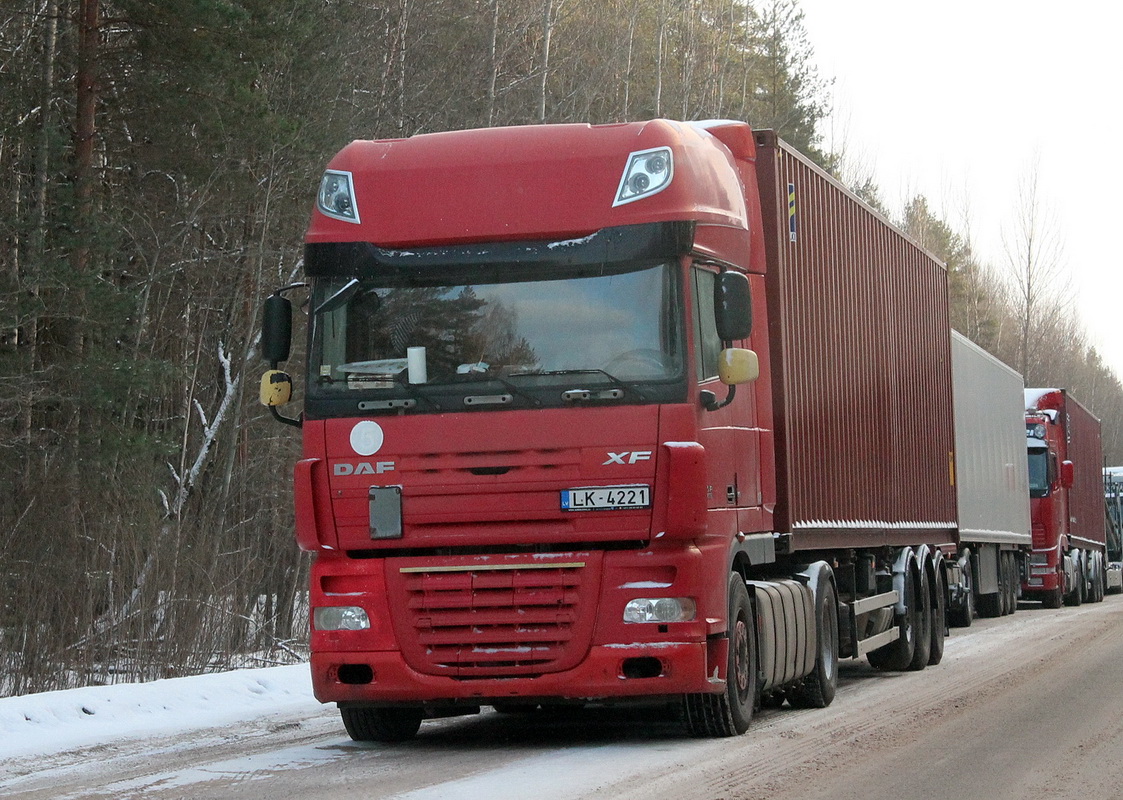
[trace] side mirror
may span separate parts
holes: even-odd
[[[1062,486],[1067,489],[1072,487],[1074,483],[1074,463],[1068,460],[1060,462],[1060,481]]]
[[[752,328],[752,309],[750,285],[747,276],[739,272],[727,270],[719,274],[715,287],[715,318],[718,335],[723,342],[745,339],[750,335]]]
[[[757,354],[752,350],[737,348],[726,348],[720,352],[718,364],[718,376],[722,383],[729,385],[738,385],[756,380],[759,376],[759,362]]]
[[[288,374],[279,370],[269,370],[263,374],[260,385],[260,392],[259,396],[261,404],[268,407],[274,407],[286,404],[290,401],[292,392],[292,380]]]
[[[292,314],[291,302],[279,294],[274,294],[265,299],[261,343],[262,356],[265,361],[274,366],[289,359],[291,344]]]

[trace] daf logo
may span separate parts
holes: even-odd
[[[651,459],[652,451],[625,451],[620,453],[608,452],[608,459],[602,465],[616,464],[621,465],[635,464],[640,461],[646,461]]]
[[[371,475],[382,474],[395,470],[395,462],[388,462],[390,461],[372,463],[363,461],[356,464],[348,463],[344,462],[336,463],[333,468],[334,475],[339,476],[362,475]]]

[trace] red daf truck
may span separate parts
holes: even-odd
[[[311,672],[317,698],[337,704],[352,738],[388,741],[413,737],[424,718],[500,710],[550,709],[565,704],[659,703],[677,706],[694,735],[741,734],[762,701],[825,707],[835,695],[838,659],[866,657],[881,669],[918,670],[940,661],[944,642],[945,553],[955,547],[956,507],[947,283],[944,266],[771,132],[736,122],[653,122],[612,125],[553,125],[452,132],[349,144],[326,168],[306,240],[309,334],[301,425],[304,455],[295,468],[296,540],[315,555],[311,577]],[[277,366],[289,357],[290,306],[287,286],[266,301],[262,399],[280,419],[292,382]]]
[[[1062,602],[1072,605],[1103,600],[1107,586],[1107,555],[1102,452],[1100,422],[1064,389],[1048,388],[1029,388],[1025,390],[1026,423],[1033,544],[1028,573],[1023,580],[1022,591],[1028,598],[1041,600],[1047,607],[1058,608]]]

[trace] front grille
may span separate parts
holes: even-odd
[[[578,557],[557,562],[398,566],[402,562],[389,562],[387,578],[395,624],[404,657],[411,667],[423,673],[451,675],[460,678],[479,678],[535,675],[567,669],[577,664],[587,652],[595,614],[598,565],[590,563],[592,554],[583,553]]]

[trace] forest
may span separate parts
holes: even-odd
[[[830,81],[816,66],[797,0],[7,0],[0,9],[0,403],[0,696],[298,660],[306,656],[306,559],[293,543],[290,474],[300,446],[295,429],[275,423],[257,401],[259,314],[265,295],[300,276],[303,233],[322,169],[333,153],[352,139],[401,137],[439,130],[546,122],[734,118],[776,130],[948,263],[955,327],[1023,373],[1029,385],[1065,385],[1103,421],[1108,460],[1123,464],[1123,386],[1094,350],[1062,291],[1064,276],[1030,175],[1008,264],[981,263],[967,232],[935,214],[923,195],[894,210],[880,202],[877,186],[850,165],[846,153],[825,151],[819,130],[831,115]]]

